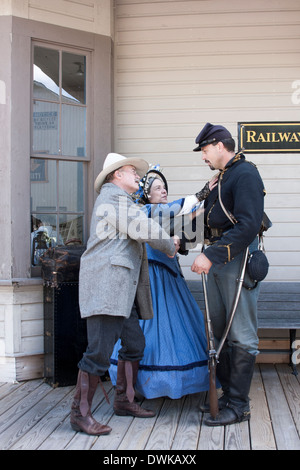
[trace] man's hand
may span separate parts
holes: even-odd
[[[200,275],[203,271],[207,275],[212,265],[212,262],[202,253],[196,257],[191,268],[192,271]]]
[[[180,247],[180,238],[176,235],[172,236],[175,247],[175,253],[172,255],[166,255],[170,258],[174,258],[178,251]]]

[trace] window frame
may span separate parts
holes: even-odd
[[[91,51],[83,48],[77,48],[54,43],[35,40],[32,40],[31,47],[31,92],[31,115],[30,138],[30,158],[34,158],[61,159],[65,160],[89,162],[91,158],[90,141],[91,143],[91,123],[90,110],[91,106],[90,93],[90,88],[89,84],[90,80],[90,75],[89,71],[91,68]],[[33,152],[33,104],[34,100],[33,91],[33,75],[34,53],[34,47],[36,46],[59,51],[59,88],[62,89],[62,52],[76,53],[78,54],[85,55],[86,59],[86,102],[84,106],[83,104],[69,105],[73,106],[86,108],[86,156],[75,156],[63,155],[61,152],[61,119],[59,119],[59,153],[56,155],[52,155],[35,152]],[[62,116],[62,106],[66,104],[60,98],[59,103],[59,115]],[[38,101],[45,102],[52,102],[48,100],[39,99]]]
[[[31,74],[30,115],[30,161],[35,158],[56,162],[56,179],[57,183],[56,192],[57,207],[55,212],[49,212],[49,214],[55,214],[58,222],[61,214],[58,190],[59,186],[59,162],[63,161],[78,162],[83,162],[83,211],[76,212],[72,211],[62,211],[65,216],[77,214],[83,217],[83,238],[82,242],[85,243],[87,238],[88,222],[88,187],[87,183],[88,177],[88,167],[92,159],[91,150],[92,111],[91,100],[91,73],[90,75],[92,56],[92,51],[85,48],[74,47],[49,41],[44,41],[32,39],[31,44]],[[58,154],[54,155],[33,151],[33,116],[34,102],[36,98],[34,98],[34,82],[33,78],[34,50],[35,47],[40,47],[57,51],[59,52],[59,86],[60,94],[58,103],[59,109],[59,150]],[[69,106],[82,107],[86,109],[86,132],[85,143],[86,147],[85,156],[69,155],[61,154],[62,122],[61,118],[62,114],[62,107],[67,104],[63,102],[61,94],[62,84],[62,57],[64,52],[82,55],[84,55],[86,60],[85,65],[85,104],[77,104]],[[41,266],[31,266],[31,277],[37,277],[41,275]],[[52,100],[38,99],[38,101],[52,103]],[[30,210],[30,217],[37,212]],[[43,212],[47,214],[48,210]]]

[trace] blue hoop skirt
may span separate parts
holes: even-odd
[[[154,316],[152,320],[140,320],[140,326],[145,335],[146,345],[143,358],[140,362],[136,386],[136,390],[147,399],[165,396],[176,399],[185,395],[209,390],[209,376],[207,356],[207,342],[203,315],[191,293],[181,272],[177,258],[171,259],[159,252],[156,256],[165,259],[166,263],[154,260],[151,255],[152,249],[147,244],[147,252],[149,248],[149,270]],[[111,359],[111,364],[109,372],[113,386],[116,382],[118,354],[120,347],[120,339],[116,344]]]

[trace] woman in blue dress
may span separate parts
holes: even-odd
[[[140,320],[140,325],[144,333],[146,344],[143,358],[140,362],[135,387],[137,392],[147,399],[166,396],[175,400],[185,395],[209,390],[209,376],[207,356],[207,342],[203,315],[191,293],[182,274],[177,257],[171,258],[147,245],[147,251],[149,266],[149,271],[154,317],[150,320]],[[199,206],[199,201],[204,199],[212,188],[213,182],[206,184],[202,191],[194,195],[169,203],[167,202],[168,186],[165,177],[159,170],[149,170],[141,182],[140,190],[136,197],[137,203],[143,203],[149,217],[157,218],[163,226],[173,234],[182,226],[182,217]],[[111,381],[115,385],[117,377],[118,352],[121,346],[118,340],[114,349],[109,370]]]

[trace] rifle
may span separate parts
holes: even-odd
[[[215,419],[219,411],[218,403],[218,399],[216,385],[216,375],[217,357],[215,347],[214,337],[208,304],[207,292],[206,285],[206,276],[204,272],[202,272],[202,278],[204,294],[205,304],[205,315],[206,331],[208,347],[208,357],[209,379],[209,400],[210,414]]]

